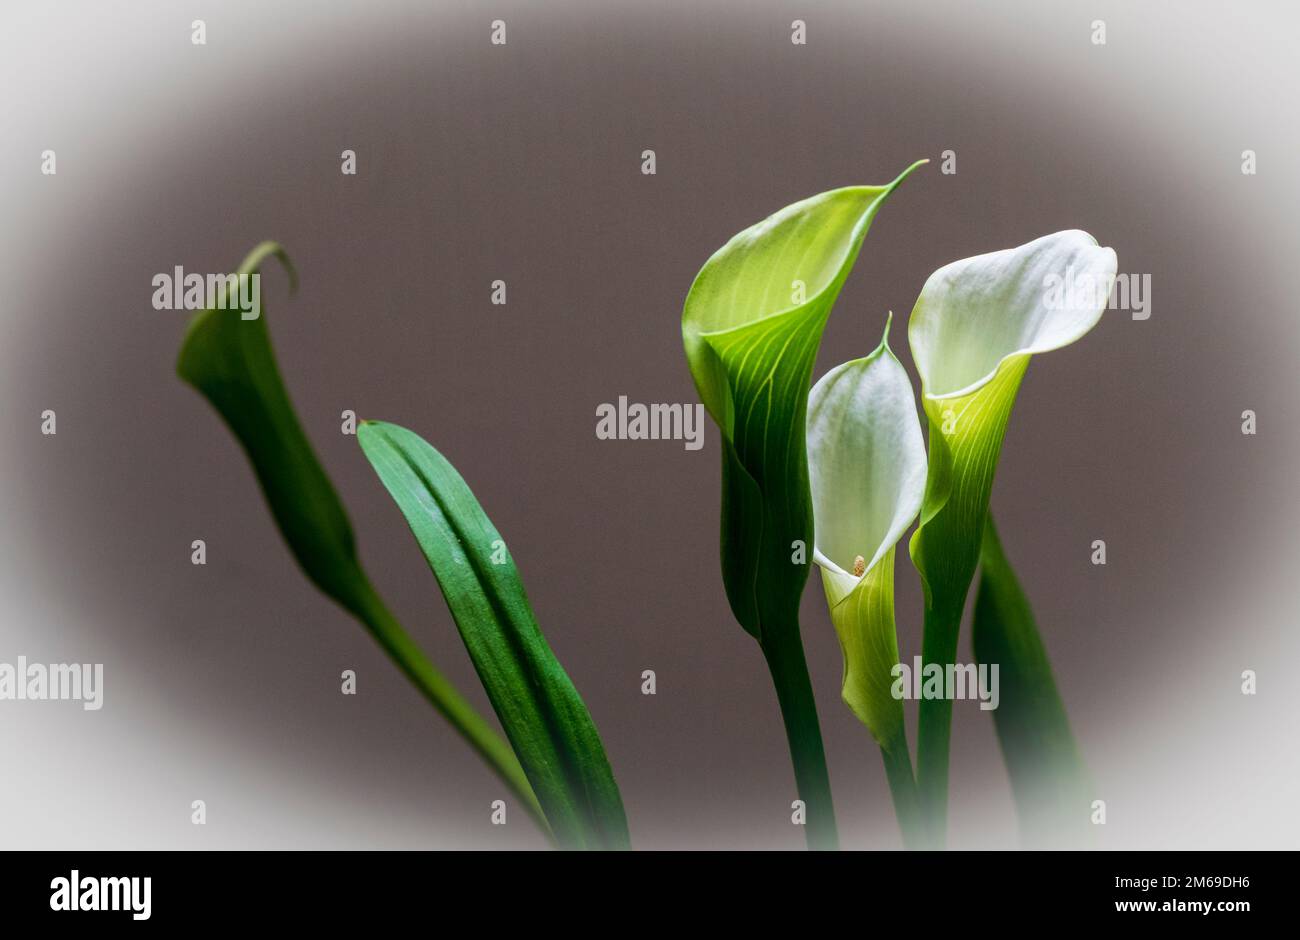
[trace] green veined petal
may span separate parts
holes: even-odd
[[[759,642],[773,678],[786,727],[799,792],[807,807],[807,837],[813,847],[833,847],[837,840],[821,735],[798,627],[799,600],[807,578],[807,565],[793,562],[801,547],[806,557],[812,536],[804,434],[811,373],[825,323],[871,224],[885,199],[918,163],[887,186],[857,186],[829,191],[794,204],[734,236],[705,263],[692,285],[683,309],[682,328],[686,357],[700,396],[722,433],[722,500],[721,551],[724,588],[736,621]]]
[[[830,191],[793,204],[733,237],[708,260],[695,279],[684,306],[682,329],[688,361],[701,398],[724,437],[723,577],[729,600],[740,625],[762,642],[765,622],[769,629],[787,629],[797,615],[798,600],[808,573],[805,566],[790,564],[792,542],[810,543],[810,518],[804,438],[807,398],[812,368],[826,320],[878,210],[895,187],[915,168],[915,164],[887,186],[856,186]]]

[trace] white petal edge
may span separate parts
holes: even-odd
[[[818,381],[809,394],[807,444],[815,533],[814,559],[835,585],[838,598],[849,594],[862,578],[852,574],[856,556],[861,555],[866,563],[863,574],[872,570],[886,552],[895,545],[920,512],[927,474],[926,453],[912,385],[905,369],[887,346],[888,325],[881,345],[868,356],[836,366]]]
[[[1105,310],[1118,265],[1113,249],[1099,246],[1090,234],[1075,229],[1044,236],[1019,247],[966,258],[941,267],[927,279],[911,315],[908,332],[913,356],[921,377],[923,395],[933,399],[968,395],[990,380],[1005,359],[1021,354],[1037,354],[1070,345],[1093,328]],[[1052,294],[1057,282],[1062,298]]]

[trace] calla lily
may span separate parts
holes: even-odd
[[[929,468],[920,526],[910,542],[911,557],[924,582],[926,607],[922,656],[925,665],[954,663],[959,626],[967,594],[980,558],[992,482],[1010,412],[1031,356],[1076,342],[1098,322],[1106,306],[1116,270],[1116,255],[1082,231],[1064,231],[1009,249],[957,261],[934,272],[923,287],[909,322],[909,339],[922,384],[922,401],[929,423]],[[923,806],[936,832],[942,832],[946,812],[951,700],[922,699],[918,734],[917,785]]]
[[[734,236],[703,265],[687,296],[681,318],[686,359],[702,401],[722,433],[722,572],[727,598],[738,623],[758,641],[773,677],[786,728],[799,794],[807,809],[806,832],[810,846],[830,848],[837,843],[824,751],[798,625],[799,600],[806,582],[811,523],[805,445],[806,407],[813,364],[827,319],[879,208],[917,164],[886,186],[856,186],[829,191],[793,204]]]
[[[902,701],[892,695],[893,671],[899,660],[894,613],[894,560],[896,544],[921,510],[926,478],[926,455],[912,387],[906,371],[888,347],[888,324],[879,347],[867,357],[845,363],[828,372],[810,392],[807,435],[810,482],[815,522],[814,560],[820,568],[830,613],[844,656],[842,699],[866,726],[881,748],[898,818],[908,845],[916,842],[916,795],[905,732]]]

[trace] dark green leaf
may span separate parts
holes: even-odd
[[[402,511],[441,588],[484,688],[528,777],[560,846],[575,848],[626,848],[629,836],[621,798],[598,733],[579,694],[551,650],[537,624],[517,570],[501,538],[465,481],[445,458],[415,433],[387,422],[364,422],[358,432],[359,442],[378,475]]]

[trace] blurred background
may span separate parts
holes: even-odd
[[[875,346],[889,309],[904,321],[927,274],[945,262],[1078,227],[1117,250],[1120,272],[1152,277],[1150,319],[1114,310],[1079,344],[1034,359],[1011,421],[992,501],[1004,542],[1031,598],[1107,818],[1098,843],[1109,847],[1294,847],[1300,832],[1296,803],[1296,457],[1297,66],[1294,4],[957,2],[495,3],[147,2],[121,4],[15,2],[0,12],[0,195],[0,430],[0,661],[104,663],[104,709],[63,702],[0,702],[0,848],[541,847],[524,814],[489,825],[501,787],[352,620],[303,579],[276,532],[241,450],[207,404],[173,374],[188,314],[151,308],[154,273],[231,270],[259,240],[281,240],[301,273],[299,293],[268,267],[262,293],[286,385],[355,526],[363,563],[400,619],[474,702],[488,708],[435,583],[395,507],[339,421],[344,408],[416,429],[455,463],[511,546],[543,628],[600,726],[640,848],[800,848],[803,834],[788,821],[794,786],[776,702],[758,649],[729,614],[718,570],[719,439],[711,424],[700,452],[670,441],[597,441],[599,403],[696,401],[680,345],[680,306],[698,266],[732,234],[797,199],[840,185],[887,182],[916,158],[931,158],[880,211],[825,334],[816,375]],[[840,654],[814,572],[802,619],[845,847],[900,845],[877,748],[839,699]],[[951,845],[1016,847],[1015,817],[991,719],[970,701],[955,706]],[[914,569],[900,556],[898,616],[903,657],[919,653],[920,597]],[[341,670],[357,670],[359,695],[340,695]],[[1258,696],[1240,694],[1244,669],[1259,672]],[[206,540],[208,565],[190,565],[190,542]],[[1090,564],[1092,540],[1107,541],[1108,565]],[[58,435],[39,433],[43,410],[57,411]],[[491,20],[507,22],[506,45],[489,43]],[[1258,435],[1241,435],[1243,410],[1258,413]],[[356,151],[357,175],[340,174],[342,150]],[[644,669],[656,671],[658,695],[640,694]],[[495,279],[508,283],[508,304],[489,303]],[[807,45],[791,44],[792,20],[806,21]],[[57,175],[41,175],[44,150],[57,151]],[[656,151],[657,175],[640,173],[644,149]],[[206,45],[191,44],[192,20],[205,20]],[[1241,174],[1246,149],[1257,152],[1258,175]],[[942,151],[956,152],[956,174],[939,172]],[[206,826],[189,821],[196,799],[207,804]],[[900,321],[895,350],[911,367]]]

